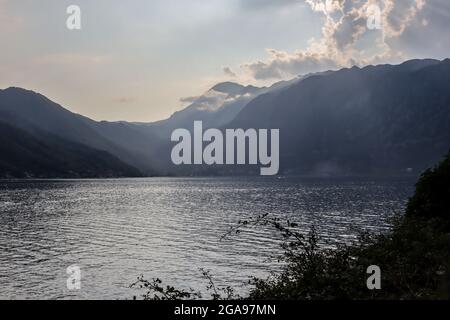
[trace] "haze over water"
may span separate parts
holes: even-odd
[[[0,298],[75,299],[79,298],[98,299],[116,299],[131,298],[140,292],[128,287],[142,273],[149,279],[159,277],[166,283],[178,287],[203,290],[206,285],[198,268],[210,269],[217,285],[232,285],[243,294],[249,289],[241,285],[252,276],[266,277],[271,270],[277,270],[280,266],[276,258],[281,253],[276,232],[268,227],[251,228],[221,240],[221,236],[239,221],[267,213],[274,217],[297,222],[306,233],[314,223],[324,239],[340,242],[353,240],[358,228],[379,232],[386,230],[389,218],[403,209],[408,197],[412,195],[415,179],[318,179],[245,177],[241,178],[166,178],[95,180],[0,181]],[[66,267],[76,264],[82,269],[81,291],[68,291],[66,287]]]

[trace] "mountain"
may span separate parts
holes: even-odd
[[[174,113],[170,118],[149,125],[158,133],[160,138],[170,142],[170,137],[173,130],[179,128],[183,128],[192,129],[194,121],[199,120],[203,121],[204,127],[220,127],[231,121],[241,111],[243,107],[255,97],[268,89],[251,86],[243,86],[239,84],[231,82],[224,82],[214,86],[201,96],[187,99],[191,102],[188,106],[180,111]]]
[[[200,166],[176,166],[172,164],[170,156],[173,145],[171,141],[171,134],[175,129],[182,128],[188,129],[192,134],[194,121],[203,121],[203,129],[210,128],[224,128],[245,108],[247,104],[257,97],[268,92],[274,93],[283,90],[304,79],[313,75],[325,75],[326,71],[321,73],[311,74],[302,76],[286,81],[281,81],[276,83],[269,87],[244,86],[233,82],[225,82],[215,85],[202,95],[198,97],[191,98],[192,103],[180,111],[176,112],[170,117],[164,120],[149,124],[139,123],[140,129],[144,132],[157,135],[160,139],[160,143],[156,147],[156,154],[158,155],[153,162],[154,167],[165,174],[176,175],[196,175],[233,174],[234,170],[228,171],[229,167],[223,168],[216,168]]]
[[[178,128],[185,128],[192,131],[194,121],[203,121],[203,128],[218,128],[226,126],[229,123],[242,111],[247,104],[260,95],[267,93],[274,93],[285,89],[300,81],[312,76],[319,76],[328,74],[330,71],[325,72],[315,73],[302,76],[286,81],[281,81],[276,83],[269,87],[244,86],[233,82],[224,82],[217,84],[202,95],[198,97],[188,98],[191,102],[187,107],[175,113],[167,119],[153,123],[147,124],[141,124],[143,128],[152,128],[154,132],[164,141],[170,141],[171,132]]]
[[[320,175],[389,174],[418,173],[435,162],[450,149],[450,60],[443,61],[431,60],[412,60],[396,66],[389,65],[369,66],[362,68],[355,67],[327,73],[319,76],[312,75],[284,89],[260,95],[247,104],[234,120],[228,124],[226,128],[280,128],[280,161],[283,173],[294,173]]]
[[[170,155],[172,145],[170,137],[173,130],[179,128],[187,128],[191,130],[194,120],[202,120],[205,127],[220,127],[233,120],[246,104],[259,95],[273,89],[279,89],[298,80],[294,78],[291,82],[279,82],[272,88],[259,88],[252,86],[243,86],[237,83],[227,82],[217,84],[200,97],[192,98],[193,102],[189,106],[173,115],[168,119],[154,123],[142,123],[95,121],[81,115],[73,113],[42,95],[33,91],[14,87],[0,90],[0,121],[6,122],[17,128],[25,131],[31,135],[35,135],[36,131],[48,133],[64,140],[72,142],[94,149],[104,151],[124,162],[136,168],[144,175],[189,174],[190,168],[183,168],[182,172],[176,167],[171,164]]]
[[[156,173],[151,164],[153,155],[151,150],[155,150],[151,143],[157,143],[157,135],[153,136],[150,132],[144,133],[139,131],[131,124],[119,122],[98,122],[71,112],[42,95],[29,90],[18,88],[10,88],[0,91],[0,119],[33,135],[35,130],[41,130],[69,141],[107,152],[124,162],[139,169],[145,175],[152,175]]]
[[[137,177],[141,175],[138,170],[124,163],[115,157],[105,152],[90,148],[83,145],[71,142],[52,135],[42,131],[36,130],[34,135],[5,123],[0,122],[0,178],[76,178]]]
[[[171,164],[170,153],[174,144],[169,141],[172,130],[176,128],[186,128],[192,130],[193,120],[204,120],[204,127],[229,128],[257,128],[280,128],[280,157],[281,173],[320,176],[383,175],[415,175],[440,159],[450,149],[450,103],[449,60],[442,61],[427,59],[423,60],[411,60],[399,65],[383,65],[351,68],[305,75],[291,80],[277,83],[268,88],[259,88],[254,90],[248,100],[242,103],[231,121],[226,122],[220,112],[228,106],[220,101],[215,107],[202,109],[201,104],[210,91],[224,93],[228,96],[240,94],[245,87],[232,83],[219,84],[193,102],[190,106],[162,122],[166,127],[164,143],[159,146],[159,160],[166,165],[165,172],[177,175],[214,175],[257,174],[259,166],[175,166]]]
[[[321,175],[393,175],[416,174],[439,160],[450,147],[450,60],[428,60],[411,60],[399,65],[384,65],[350,68],[305,75],[267,87],[260,88],[229,82],[219,83],[199,97],[184,99],[191,103],[184,109],[174,114],[168,119],[152,123],[141,123],[96,121],[69,111],[40,94],[20,88],[10,88],[0,91],[0,121],[10,126],[5,130],[10,140],[15,142],[14,135],[25,137],[34,146],[45,143],[47,152],[52,148],[59,151],[63,145],[98,158],[102,154],[106,172],[99,171],[99,175],[109,175],[111,166],[117,168],[120,175],[128,170],[123,165],[135,168],[143,175],[218,175],[255,174],[260,166],[174,166],[170,157],[173,144],[170,139],[173,130],[179,128],[192,129],[194,120],[202,120],[204,128],[213,127],[221,129],[245,128],[280,129],[280,169],[282,174]],[[3,149],[1,159],[5,159],[23,146],[13,145],[11,150]],[[85,170],[91,166],[91,175],[96,170],[89,161],[80,163]],[[57,168],[62,164],[58,159],[51,158]],[[66,150],[67,159],[74,159],[74,154]],[[11,165],[11,160],[5,160],[4,168]],[[25,176],[27,171],[25,164],[22,168]],[[35,149],[25,145],[23,149]]]

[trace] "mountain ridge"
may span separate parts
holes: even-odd
[[[141,173],[136,169],[124,163],[115,157],[106,152],[87,147],[87,146],[62,139],[59,137],[35,129],[33,134],[0,121],[0,178],[106,178],[129,177],[140,177]]]
[[[414,174],[435,162],[450,148],[450,135],[447,123],[450,123],[450,60],[416,59],[396,65],[383,65],[346,68],[336,71],[328,71],[305,75],[260,88],[229,82],[220,83],[212,87],[203,95],[192,99],[192,103],[165,120],[149,123],[95,121],[84,116],[69,111],[40,94],[30,90],[13,87],[0,91],[0,120],[11,124],[33,135],[37,129],[70,141],[104,152],[137,169],[144,175],[214,175],[253,174],[253,167],[203,166],[175,166],[171,163],[170,154],[173,144],[170,140],[171,131],[178,128],[192,130],[193,122],[199,120],[204,121],[204,127],[231,128],[279,128],[281,137],[281,173],[309,175]]]
[[[316,172],[321,165],[330,167],[330,173],[349,174],[353,171],[371,171],[400,173],[402,168],[406,170],[412,168],[416,173],[433,163],[450,148],[450,131],[444,124],[446,120],[450,124],[450,78],[450,60],[418,60],[398,65],[387,65],[342,69],[323,77],[310,77],[275,95],[267,94],[258,97],[248,104],[234,120],[230,123],[230,127],[265,127],[280,128],[282,137],[281,146],[283,162],[286,170],[295,170],[301,172]],[[427,160],[420,151],[421,147],[429,153]],[[425,128],[421,133],[412,129],[421,125]],[[408,157],[413,157],[418,161],[408,161]],[[401,130],[410,132],[410,136],[405,135]],[[433,112],[441,115],[438,120]],[[431,140],[435,148],[429,146]],[[421,139],[429,143],[420,143]],[[349,170],[349,166],[358,170]]]

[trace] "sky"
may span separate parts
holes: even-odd
[[[38,0],[0,0],[0,89],[15,86],[39,92],[70,110],[98,120],[148,122],[163,119],[186,106],[187,97],[198,96],[219,82],[226,81],[262,86],[308,73],[353,66],[386,63],[397,63],[414,58],[431,58],[442,59],[450,57],[450,1],[446,0],[153,0]],[[69,16],[66,11],[70,5],[77,5],[81,10],[81,30],[69,30],[65,24]]]

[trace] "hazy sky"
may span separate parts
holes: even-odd
[[[70,0],[0,0],[0,88],[18,86],[37,91],[75,112],[100,120],[152,121],[164,118],[183,107],[180,98],[199,95],[218,82],[228,80],[248,84],[263,85],[305,73],[348,66],[387,62],[397,62],[411,58],[446,58],[450,53],[450,0],[327,0],[297,0]],[[69,31],[66,27],[66,8],[73,3],[81,8],[82,30]],[[380,8],[381,29],[368,30],[367,19],[373,17],[373,4]]]

